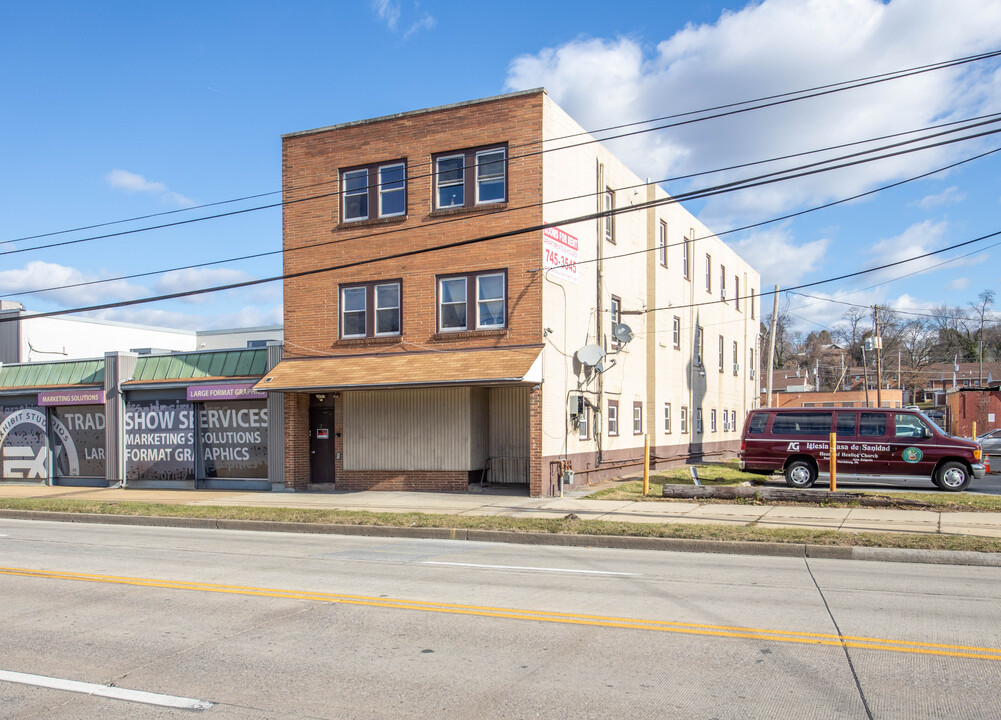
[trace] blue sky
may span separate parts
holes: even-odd
[[[0,5],[0,132],[0,294],[38,312],[124,300],[281,274],[281,217],[279,208],[40,250],[31,247],[278,202],[279,195],[137,222],[29,240],[21,238],[280,190],[280,134],[541,86],[586,128],[592,129],[836,82],[1001,49],[1001,4],[996,0],[768,0],[758,3],[644,3],[610,11],[608,2],[512,2],[496,4],[392,0],[341,2],[82,3],[41,1]],[[642,176],[662,179],[1001,112],[1001,62],[993,61],[624,140],[610,146]],[[1001,231],[1001,157],[999,153],[957,169],[855,202],[724,238],[762,271],[764,287],[812,282]],[[1001,146],[1001,134],[856,168],[729,194],[687,206],[718,232],[840,199]],[[866,305],[879,302],[915,312],[942,304],[963,305],[985,289],[998,288],[997,238],[933,260],[805,291],[815,296]],[[280,323],[281,283],[101,312],[106,319],[200,329]],[[847,307],[797,296],[784,301],[803,331],[832,326]],[[255,253],[275,253],[258,259],[42,293],[33,290],[210,262]],[[673,194],[755,174],[754,168],[665,184]]]

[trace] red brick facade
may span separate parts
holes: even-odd
[[[283,214],[285,358],[402,353],[542,344],[542,283],[538,267],[542,253],[542,232],[536,231],[444,249],[435,248],[542,224],[542,159],[537,152],[542,136],[543,92],[537,91],[288,135],[283,138]],[[506,202],[459,209],[435,210],[433,155],[499,144],[507,148]],[[437,327],[437,276],[491,270],[506,272],[506,328],[499,330],[440,333]],[[402,160],[406,162],[406,214],[400,217],[346,223],[341,221],[340,172],[347,168]],[[340,285],[400,280],[402,325],[400,336],[340,339],[339,307]],[[463,491],[469,487],[468,471],[347,471],[343,470],[341,404],[335,405],[336,488],[340,490],[418,490]],[[286,401],[286,487],[302,489],[310,485],[309,411],[310,393],[288,394]],[[541,388],[531,394],[530,493],[542,493]]]

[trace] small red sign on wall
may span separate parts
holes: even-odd
[[[317,428],[316,435],[317,439],[329,439],[329,429],[323,428]]]

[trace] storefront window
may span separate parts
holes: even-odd
[[[194,404],[185,400],[153,400],[127,403],[125,420],[126,434],[126,472],[128,480],[183,481],[193,481],[195,477],[194,450]]]
[[[106,474],[105,443],[106,439],[106,426],[105,407],[101,405],[71,405],[50,408],[51,435],[53,439],[53,477],[89,477],[104,478]]]
[[[200,405],[199,422],[200,453],[206,478],[268,478],[268,413],[266,400],[227,402],[207,402]]]

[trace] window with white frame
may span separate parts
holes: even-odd
[[[689,432],[688,423],[688,408],[685,406],[681,406],[680,411],[680,431],[682,434],[686,434]]]
[[[672,335],[673,347],[676,349],[680,349],[681,345],[681,318],[678,316],[674,316],[673,319]]]
[[[687,237],[683,239],[682,248],[682,264],[683,278],[687,280],[690,279],[689,254],[689,240]]]
[[[605,214],[603,218],[604,232],[605,241],[615,244],[615,228],[614,217],[612,213],[614,209],[614,191],[607,187],[603,195],[603,207],[602,209]]]
[[[634,401],[633,408],[633,431],[634,435],[643,434],[642,419],[642,403]]]
[[[435,172],[435,209],[447,209],[478,206],[505,202],[507,198],[507,178],[506,145],[441,153],[433,156]]]
[[[664,423],[664,433],[669,435],[672,431],[671,420],[671,403],[664,403],[664,413],[663,417]]]
[[[721,334],[718,339],[718,355],[719,371],[720,373],[724,372],[724,338]]]
[[[344,222],[351,221],[364,220],[368,219],[368,208],[369,190],[368,169],[360,169],[342,172],[342,196],[343,218]]]
[[[506,326],[506,271],[490,271],[486,272],[438,277],[438,331],[445,332],[502,329]]]
[[[711,255],[706,254],[705,259],[706,257],[705,279],[706,285],[706,292],[711,295],[712,291],[712,266]]]
[[[754,380],[755,376],[755,350],[753,347],[749,349],[749,378]]]
[[[696,426],[695,430],[697,434],[703,434],[703,423],[702,408],[696,408],[695,413],[696,411]]]
[[[590,409],[585,402],[582,412],[577,415],[578,421],[578,435],[579,439],[585,440],[589,438],[589,429]]]
[[[394,336],[401,334],[401,285],[399,281],[345,285],[340,288],[340,338],[345,339],[354,339],[372,337]]]
[[[737,376],[739,372],[739,353],[738,342],[734,341],[732,346],[733,366],[733,375]]]
[[[710,432],[714,433],[717,431],[716,414],[716,409],[710,409]]]
[[[695,364],[699,367],[703,367],[704,349],[704,332],[701,326],[696,326],[695,349]]]
[[[613,332],[615,327],[615,326],[621,322],[621,299],[613,294],[610,298],[610,327]],[[614,338],[614,332],[612,342],[613,347],[618,347],[622,344],[618,340]]]
[[[607,431],[609,436],[618,436],[619,432],[618,427],[618,400],[609,400],[607,408]]]
[[[726,287],[726,270],[725,266],[721,264],[720,267],[720,297],[724,302],[727,298]]]
[[[740,283],[739,276],[735,275],[734,278],[734,304],[737,311],[741,311],[740,296]]]
[[[659,222],[658,237],[659,260],[660,259],[661,266],[668,267],[668,261],[667,248],[668,244],[667,237],[667,222],[662,220]]]
[[[341,170],[342,222],[347,223],[379,218],[403,217],[407,211],[406,161],[400,160],[374,164],[364,167]]]

